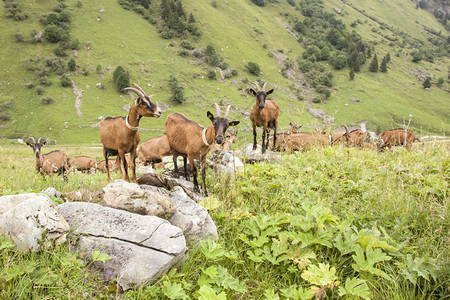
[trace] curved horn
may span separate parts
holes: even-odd
[[[40,143],[40,141],[42,137],[39,137],[37,141],[37,143]]]
[[[36,143],[35,139],[33,137],[29,137],[29,139],[31,139],[34,145]]]
[[[135,83],[132,84],[145,95],[146,95],[145,91],[138,85]]]
[[[259,82],[255,80],[253,83],[259,92],[261,89],[259,85]]]
[[[216,116],[219,116],[220,118],[221,110],[218,104],[216,103],[214,103],[213,106],[215,107],[216,111]]]
[[[230,110],[231,106],[230,104],[227,108],[223,117],[224,119],[228,118],[228,117]]]
[[[130,87],[126,87],[126,88],[123,89],[126,90],[127,90],[135,92],[141,99],[144,99],[145,97],[145,93],[143,93],[139,90],[135,88]]]
[[[342,125],[344,128],[346,132],[345,133],[347,136],[348,132],[348,127],[346,125]]]
[[[265,82],[262,88],[262,91],[265,91],[266,86],[268,82]]]

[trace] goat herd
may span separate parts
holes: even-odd
[[[215,102],[216,117],[209,110],[206,115],[211,121],[211,126],[205,128],[180,113],[172,113],[168,115],[165,124],[165,135],[153,138],[145,142],[137,149],[140,141],[140,137],[138,132],[140,119],[144,116],[159,118],[162,114],[159,108],[151,101],[152,95],[148,96],[136,83],[133,87],[124,88],[137,94],[138,98],[134,100],[127,117],[104,118],[100,123],[100,138],[103,145],[103,153],[105,160],[97,164],[94,159],[84,156],[70,158],[62,151],[58,150],[42,155],[40,149],[47,142],[31,138],[27,143],[34,151],[36,158],[36,169],[43,175],[57,173],[65,176],[69,168],[81,170],[92,170],[96,168],[106,172],[108,177],[108,182],[111,182],[110,171],[117,167],[123,180],[130,181],[128,174],[128,165],[131,170],[131,179],[136,183],[135,162],[136,157],[145,164],[149,162],[160,162],[164,156],[173,155],[176,176],[178,176],[177,157],[183,156],[185,175],[188,181],[187,160],[189,160],[193,177],[194,189],[200,193],[197,177],[197,169],[194,159],[201,161],[202,190],[206,196],[205,171],[207,154],[221,146],[228,147],[230,142],[226,140],[226,132],[229,126],[237,126],[241,121],[228,121],[230,105],[221,118],[221,108]],[[330,146],[339,144],[349,146],[384,149],[399,145],[403,145],[409,150],[415,140],[421,141],[409,129],[396,129],[384,131],[380,136],[377,144],[365,142],[367,131],[363,128],[350,131],[344,126],[345,132],[332,135],[324,132],[318,133],[306,133],[298,131],[302,127],[291,121],[291,130],[286,133],[277,133],[278,124],[279,108],[276,101],[265,98],[275,90],[265,91],[267,82],[261,87],[255,80],[254,85],[256,90],[250,87],[249,92],[257,98],[250,115],[254,137],[253,150],[257,149],[256,127],[263,127],[262,134],[262,153],[266,151],[270,145],[273,150],[289,152],[309,149],[314,146]],[[112,156],[116,156],[116,162],[108,160]],[[269,138],[270,129],[274,130],[273,135]],[[125,153],[130,153],[130,158],[125,158]],[[235,139],[236,135],[231,136]]]

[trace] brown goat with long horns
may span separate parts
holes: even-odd
[[[36,159],[36,170],[43,176],[47,175],[51,177],[53,173],[57,173],[67,179],[66,174],[69,170],[69,166],[68,157],[65,152],[59,150],[55,150],[50,152],[46,154],[41,154],[41,147],[45,145],[47,141],[45,140],[41,142],[41,137],[38,138],[37,143],[33,137],[29,137],[32,141],[26,141],[27,145],[31,147],[35,153]]]
[[[148,96],[137,84],[133,84],[136,88],[130,87],[124,88],[137,94],[138,98],[134,100],[127,117],[106,118],[100,122],[100,138],[103,145],[103,149],[108,177],[108,182],[111,182],[111,179],[108,164],[108,160],[109,156],[118,156],[117,161],[117,166],[123,180],[130,181],[128,174],[127,163],[125,156],[126,153],[130,153],[130,165],[133,182],[137,182],[136,179],[135,169],[136,149],[140,141],[140,137],[138,132],[139,122],[142,117],[153,117],[160,118],[161,112],[155,104],[151,100],[152,96]],[[123,165],[125,175],[123,175],[122,166]]]
[[[221,145],[224,141],[224,135],[229,126],[235,126],[239,124],[239,121],[228,121],[228,116],[230,108],[229,105],[223,117],[220,117],[221,113],[219,105],[214,103],[216,110],[216,117],[208,110],[207,117],[211,120],[212,125],[206,128],[191,120],[182,114],[178,113],[172,113],[168,115],[165,125],[165,132],[170,144],[174,158],[175,172],[178,172],[176,161],[176,156],[182,156],[188,159],[190,164],[193,175],[194,190],[200,192],[197,179],[197,170],[194,159],[201,160],[203,195],[208,195],[205,182],[205,176],[206,158],[214,141]],[[185,176],[188,181],[186,169],[186,159],[185,162]]]
[[[252,123],[254,141],[253,146],[253,150],[256,150],[257,146],[256,135],[256,127],[263,127],[262,136],[262,153],[264,153],[268,147],[269,142],[269,130],[273,129],[274,145],[276,144],[279,110],[278,103],[274,100],[266,100],[266,98],[269,94],[273,93],[274,89],[272,89],[266,92],[265,90],[267,83],[266,81],[261,90],[259,84],[256,80],[254,84],[257,89],[257,91],[251,88],[249,90],[251,94],[255,96],[256,102],[253,107],[250,115],[250,119]],[[267,141],[266,138],[266,132],[267,134]]]

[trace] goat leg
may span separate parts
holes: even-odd
[[[191,169],[193,176],[194,192],[200,193],[200,191],[197,179],[197,169],[195,165],[195,162],[193,157],[188,156],[189,162],[191,166]]]
[[[253,151],[256,150],[257,146],[257,136],[256,129],[257,128],[253,127],[253,136],[254,140],[253,147]]]
[[[135,170],[136,164],[135,165],[136,154],[135,150],[132,149],[131,153],[130,151],[130,165],[132,180],[135,183],[137,183],[136,174]]]
[[[265,141],[267,128],[265,127],[264,126],[262,133],[262,153],[265,153],[266,149]]]
[[[206,179],[206,156],[204,160],[202,163],[202,169],[201,176],[202,174],[202,179],[203,187],[202,185],[203,195],[207,197],[208,196],[208,192],[207,191],[205,179]]]

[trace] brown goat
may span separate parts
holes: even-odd
[[[350,147],[356,147],[354,146],[362,147],[365,139],[367,135],[367,131],[362,129],[355,129],[349,132],[347,126],[343,125],[342,125],[345,129],[345,133],[338,133],[333,135],[332,140],[332,145],[344,145]]]
[[[279,134],[279,141],[277,141],[275,145],[275,149],[289,153],[293,151],[299,151],[308,150],[315,146],[324,147],[331,145],[331,138],[329,134],[323,132],[309,133],[304,133],[300,132],[291,134],[287,133]],[[269,143],[273,144],[273,139],[271,139]]]
[[[288,132],[289,134],[298,133],[299,133],[302,126],[303,125],[298,125],[295,121],[291,121],[290,124],[291,128]]]
[[[151,100],[152,96],[148,96],[137,84],[133,84],[136,88],[128,87],[124,90],[134,91],[139,97],[133,103],[127,117],[104,118],[100,123],[100,138],[103,145],[103,149],[108,177],[108,182],[112,182],[108,166],[108,156],[117,156],[117,166],[123,180],[130,181],[128,174],[127,163],[125,156],[126,153],[130,153],[130,165],[132,176],[132,180],[136,183],[135,165],[136,149],[140,141],[140,137],[138,132],[139,122],[142,116],[160,118],[161,112],[155,104]],[[123,165],[125,176],[122,172],[122,163]]]
[[[257,89],[257,91],[251,88],[249,90],[251,94],[255,96],[256,102],[253,107],[250,115],[250,119],[252,123],[253,134],[254,140],[253,146],[253,150],[256,150],[257,146],[256,135],[256,127],[263,127],[262,136],[262,154],[267,150],[269,142],[269,130],[273,129],[274,144],[276,144],[278,122],[279,110],[278,103],[274,100],[266,100],[266,97],[274,91],[273,89],[266,92],[265,88],[268,82],[264,83],[262,90],[259,86],[259,83],[255,80],[254,84]],[[266,139],[266,132],[267,134],[267,142]]]
[[[163,157],[171,155],[171,148],[167,136],[163,135],[158,137],[151,138],[145,142],[141,144],[137,150],[137,155],[140,161],[145,165],[151,162],[154,169],[156,163],[162,162]]]
[[[69,163],[72,171],[78,170],[78,171],[90,173],[93,172],[96,168],[96,160],[93,158],[86,156],[76,156],[74,157],[70,157],[69,159]]]
[[[101,172],[106,173],[107,173],[106,165],[106,161],[104,160],[103,160],[99,162],[98,161],[96,169]],[[109,164],[108,164],[110,172],[116,171],[117,169],[117,162],[118,158],[117,156],[116,160],[109,160]],[[125,156],[128,166],[130,165],[130,158],[127,156]]]
[[[63,151],[59,150],[55,150],[46,154],[41,155],[41,147],[45,145],[47,141],[45,140],[41,142],[41,136],[36,142],[34,138],[30,137],[32,141],[27,141],[27,145],[31,147],[35,153],[36,159],[36,170],[43,176],[47,175],[52,176],[55,172],[67,179],[66,173],[69,169],[68,157]]]
[[[379,137],[378,147],[380,151],[386,148],[386,147],[390,149],[393,145],[394,146],[404,145],[408,151],[412,148],[412,143],[416,140],[420,142],[420,140],[412,131],[407,129],[397,128],[398,129],[387,130],[382,133]]]
[[[210,150],[210,146],[215,142],[222,144],[224,139],[224,135],[229,126],[235,126],[239,124],[239,121],[228,121],[228,116],[230,108],[229,105],[223,117],[220,116],[220,108],[215,102],[216,112],[216,118],[211,112],[207,111],[207,117],[211,120],[212,125],[206,128],[191,120],[182,114],[178,113],[172,113],[168,115],[165,125],[165,131],[174,156],[175,172],[178,173],[176,159],[178,155],[188,159],[190,164],[193,175],[194,191],[200,192],[197,180],[197,169],[195,165],[194,159],[201,160],[201,169],[203,194],[208,195],[205,181],[206,173],[205,169],[206,165],[206,157]],[[189,180],[186,171],[185,172],[186,179]],[[185,171],[186,169],[186,159],[185,161]]]
[[[235,134],[230,134],[226,135],[226,140],[221,145],[219,144],[215,144],[211,145],[210,150],[211,153],[213,153],[217,150],[219,149],[223,149],[225,151],[230,151],[233,143],[235,143],[237,138],[237,133],[233,133]]]

